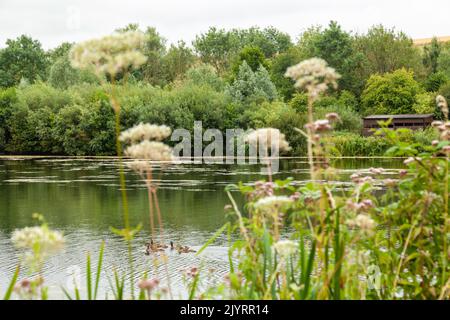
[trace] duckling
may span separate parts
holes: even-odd
[[[160,245],[154,243],[152,239],[151,239],[149,243],[146,243],[146,248],[145,255],[150,255],[150,253],[161,252],[165,251],[164,250],[164,248]]]
[[[184,253],[191,253],[191,252],[195,253],[196,251],[192,249],[187,246],[184,246],[178,245],[177,244],[176,249],[179,254]]]

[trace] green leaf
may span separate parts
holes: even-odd
[[[3,300],[9,300],[12,294],[13,290],[18,278],[18,276],[20,272],[20,265],[17,266],[12,279],[11,280],[7,290],[4,296]]]

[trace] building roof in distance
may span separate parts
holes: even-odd
[[[433,116],[433,114],[400,114],[398,115],[373,115],[367,116],[362,119],[366,119],[368,120],[372,119],[374,120],[391,119],[389,118],[396,119],[421,119],[428,118]]]

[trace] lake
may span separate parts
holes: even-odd
[[[46,283],[50,288],[50,298],[63,298],[59,285],[65,285],[72,280],[70,274],[80,272],[82,290],[84,286],[84,269],[87,251],[92,253],[94,262],[102,239],[106,241],[104,264],[106,270],[125,270],[128,264],[127,249],[122,239],[112,233],[110,227],[123,228],[118,172],[118,162],[112,158],[95,159],[65,158],[0,158],[0,295],[2,295],[18,263],[18,253],[12,245],[10,238],[12,230],[35,224],[31,215],[36,212],[42,214],[53,229],[63,231],[66,237],[65,251],[52,258],[45,266],[44,275]],[[229,201],[224,189],[227,185],[241,181],[248,183],[265,178],[260,172],[260,165],[184,164],[171,166],[162,171],[157,167],[154,174],[160,181],[158,193],[163,219],[165,240],[199,249],[225,221],[224,207]],[[152,259],[144,254],[144,244],[149,238],[149,220],[147,190],[134,172],[127,170],[126,175],[130,212],[130,221],[133,226],[142,223],[144,229],[135,237],[133,259],[138,272],[151,268],[154,276],[164,278],[163,268],[152,268]],[[221,237],[201,255],[169,253],[170,278],[177,296],[182,294],[182,270],[193,266],[214,267],[205,283],[221,282],[228,271],[226,239]],[[395,175],[403,166],[400,159],[375,158],[359,159],[335,159],[333,165],[338,168],[344,182],[354,171],[374,167],[387,168],[386,175]],[[308,173],[306,158],[294,158],[281,160],[280,169],[273,179],[292,177],[295,183],[301,184],[307,179]],[[101,279],[99,298],[105,298],[110,285],[106,275]]]

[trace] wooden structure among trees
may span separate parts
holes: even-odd
[[[378,123],[380,121],[386,121],[392,118],[392,120],[388,127],[394,129],[402,128],[406,128],[414,130],[426,128],[428,126],[430,126],[433,120],[433,114],[403,114],[399,115],[374,115],[368,116],[363,118],[363,135],[368,136],[374,133],[373,129],[381,128]]]

